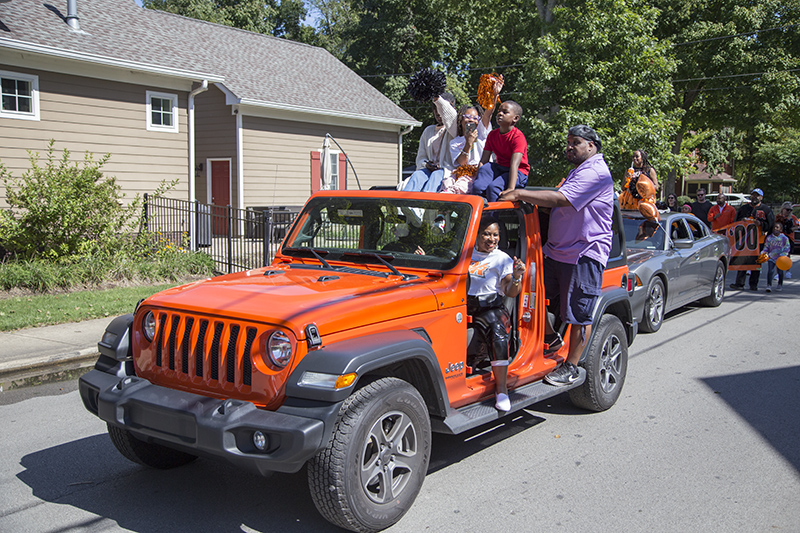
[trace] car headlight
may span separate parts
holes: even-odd
[[[144,335],[148,342],[152,342],[155,337],[156,323],[155,317],[152,311],[148,311],[145,315],[142,321],[142,327]]]
[[[284,333],[280,331],[276,331],[271,334],[267,343],[267,352],[272,363],[279,368],[284,368],[290,362],[292,355],[292,344],[288,336]]]

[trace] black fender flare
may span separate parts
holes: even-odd
[[[287,380],[286,387],[287,398],[314,400],[334,403],[342,401],[354,391],[363,377],[371,373],[377,373],[381,375],[396,375],[390,371],[399,363],[410,364],[420,372],[416,372],[414,376],[426,382],[421,387],[419,382],[413,384],[417,386],[432,411],[446,414],[449,403],[443,376],[439,367],[438,359],[429,341],[420,333],[410,330],[395,330],[337,342],[309,352],[299,363]],[[308,371],[334,375],[357,374],[356,382],[339,390],[300,384],[303,374]]]

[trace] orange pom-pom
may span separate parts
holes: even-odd
[[[478,169],[477,165],[461,165],[455,169],[454,169],[452,173],[454,178],[457,179],[464,176],[475,177]]]
[[[785,271],[789,270],[792,265],[792,260],[787,256],[780,256],[776,261],[776,265],[778,269]]]
[[[757,265],[758,264],[761,264],[769,260],[767,254],[761,253],[756,260]]]
[[[491,109],[495,106],[494,88],[496,81],[503,81],[503,76],[496,73],[484,74],[481,76],[477,93],[477,103],[485,109]],[[498,98],[497,104],[501,103]]]

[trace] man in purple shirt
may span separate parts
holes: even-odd
[[[602,285],[602,274],[608,259],[612,244],[612,222],[614,195],[612,175],[600,152],[601,142],[598,134],[590,126],[578,125],[568,129],[566,157],[575,167],[557,189],[536,191],[521,189],[503,192],[500,201],[523,201],[543,207],[551,207],[548,240],[543,249],[544,256],[545,293],[552,305],[559,305],[562,321],[571,324],[569,353],[566,362],[544,378],[547,383],[557,386],[567,385],[579,379],[577,365],[591,332],[592,312]],[[546,354],[554,351],[564,342],[548,322],[545,340],[549,345]]]

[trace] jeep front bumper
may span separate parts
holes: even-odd
[[[220,457],[240,467],[254,469],[265,475],[271,472],[296,472],[327,443],[341,404],[321,404],[280,408],[289,412],[259,410],[250,402],[235,400],[221,400],[159,386],[134,376],[120,377],[95,369],[80,378],[79,385],[82,401],[87,409],[108,423],[130,431],[138,438],[197,455]],[[263,452],[253,444],[253,435],[258,430],[267,437]]]

